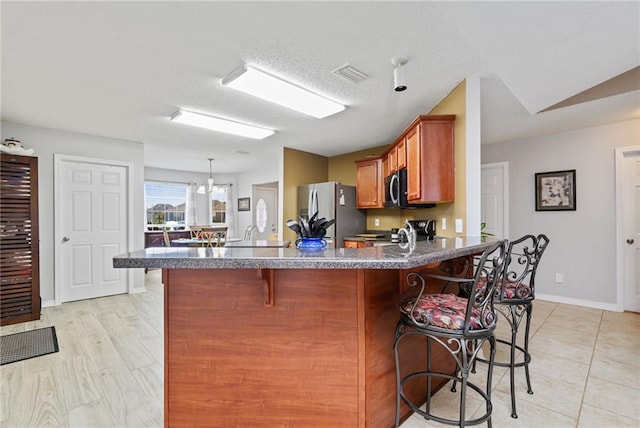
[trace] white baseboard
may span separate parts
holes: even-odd
[[[41,307],[49,307],[56,306],[55,300],[42,300],[41,303]]]
[[[129,294],[137,294],[142,293],[146,291],[146,288],[144,287],[139,287],[141,288],[136,288],[129,291]]]
[[[603,310],[618,312],[617,305],[616,303],[609,303],[597,302],[579,299],[571,298],[561,296],[542,294],[536,293],[535,298],[538,299],[558,303],[573,305]]]

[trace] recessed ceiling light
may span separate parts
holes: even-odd
[[[268,129],[216,117],[179,109],[170,119],[175,122],[222,132],[246,137],[256,139],[263,139],[275,133],[275,131]]]
[[[222,84],[235,89],[294,110],[318,118],[323,118],[344,110],[345,106],[278,78],[246,65],[242,65],[222,79]]]

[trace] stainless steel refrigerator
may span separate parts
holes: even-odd
[[[306,185],[298,187],[298,213],[302,216],[310,216],[319,211],[318,218],[335,219],[335,224],[328,228],[325,238],[329,243],[333,242],[335,248],[344,248],[344,238],[366,231],[366,211],[356,209],[356,187],[344,185],[337,182],[326,182]]]

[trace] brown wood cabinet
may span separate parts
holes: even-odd
[[[405,139],[401,139],[396,145],[395,148],[397,160],[397,167],[398,169],[405,168],[407,164],[406,161],[406,146]]]
[[[369,158],[362,160],[356,162],[356,200],[357,208],[384,208],[383,183],[383,167],[381,158],[375,158]]]
[[[421,116],[409,127],[404,136],[407,158],[407,198],[409,203],[422,203],[453,202],[455,198],[455,169],[454,146],[454,115],[426,116]]]
[[[385,175],[389,175],[398,170],[397,154],[396,150],[394,147],[388,154],[388,170]]]
[[[30,156],[11,155],[2,153],[0,157],[0,326],[40,319],[41,304],[39,276],[39,237],[38,204],[38,159]]]
[[[378,158],[357,161],[357,208],[384,208],[384,178],[401,168],[407,168],[407,201],[411,204],[453,202],[455,198],[455,156],[454,125],[455,115],[421,115],[413,121],[395,142]]]
[[[361,248],[372,247],[373,245],[373,241],[353,240],[344,239],[344,248]]]

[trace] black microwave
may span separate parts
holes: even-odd
[[[386,177],[384,183],[385,207],[401,208],[407,205],[406,182],[406,168],[403,168]]]
[[[415,209],[416,208],[431,208],[435,206],[435,204],[409,204],[407,198],[407,172],[406,168],[401,168],[384,179],[384,187],[385,207],[390,208]]]

